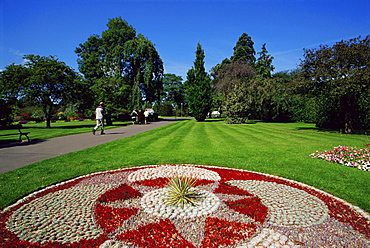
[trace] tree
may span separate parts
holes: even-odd
[[[177,76],[174,74],[164,74],[163,79],[163,94],[162,101],[170,103],[172,106],[177,108],[181,106],[181,104],[183,104],[185,100],[185,91],[181,76]]]
[[[214,83],[216,91],[222,93],[224,100],[222,104],[222,108],[223,114],[229,124],[236,124],[245,123],[251,113],[252,109],[253,97],[255,93],[254,91],[252,95],[249,91],[251,78],[254,78],[254,70],[246,61],[241,60],[237,61],[224,63],[216,68],[213,69]]]
[[[255,55],[256,53],[254,47],[254,43],[249,35],[245,33],[243,33],[239,38],[234,48],[234,53],[232,57],[231,56],[231,61],[233,62],[241,60],[246,61],[254,68],[256,60]]]
[[[302,121],[309,122],[315,122],[317,108],[316,101],[313,96],[306,93],[299,78],[299,74],[297,70],[290,71],[283,71],[276,73],[270,78],[263,79],[270,82],[266,88],[269,96],[266,100],[263,109],[263,115],[259,118],[265,121],[282,122]]]
[[[266,44],[265,42],[262,46],[261,50],[262,51],[258,52],[259,56],[256,63],[256,73],[262,75],[262,77],[266,78],[270,78],[271,76],[272,71],[274,70],[274,66],[272,64],[272,60],[275,58],[270,55],[269,55],[267,50],[266,48]]]
[[[211,81],[209,76],[205,70],[204,63],[205,54],[199,42],[196,50],[196,59],[193,66],[187,73],[187,80],[185,83],[186,91],[189,103],[188,102],[190,110],[197,121],[204,121],[210,109],[212,103],[212,99],[211,94],[212,94],[211,85]]]
[[[11,65],[7,67],[5,71],[1,73],[2,86],[8,88],[7,97],[11,97],[19,99],[24,99],[25,101],[42,107],[46,121],[46,127],[51,128],[50,122],[56,106],[59,104],[76,101],[78,99],[86,92],[86,86],[75,71],[64,63],[52,56],[47,57],[35,55],[28,55],[23,57],[27,61],[24,66],[20,65]]]
[[[339,128],[343,129],[345,133],[353,133],[355,129],[363,129],[369,126],[369,102],[368,98],[370,91],[370,35],[361,40],[361,36],[347,41],[342,40],[331,47],[322,45],[317,49],[305,50],[304,58],[300,66],[303,76],[313,93],[318,97],[321,111],[317,125],[320,127]]]
[[[150,102],[155,101],[159,99],[162,88],[163,63],[153,44],[141,34],[137,35],[135,29],[119,17],[118,18],[110,19],[107,25],[108,29],[103,32],[101,36],[97,35],[91,35],[85,43],[79,45],[75,51],[79,58],[78,61],[80,71],[91,83],[95,94],[96,102],[104,101],[108,110],[111,109],[119,109],[124,107],[129,109],[142,107],[142,100]]]
[[[141,91],[141,98],[150,103],[152,102],[159,101],[162,90],[163,65],[163,63],[159,56],[159,55],[154,46],[150,41],[146,39],[143,35],[139,34],[137,37],[125,43],[124,52],[125,50],[127,63],[126,72],[126,77],[133,86],[137,89]]]

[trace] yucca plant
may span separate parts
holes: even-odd
[[[166,204],[175,206],[179,206],[183,208],[184,208],[185,205],[189,204],[194,205],[192,206],[197,205],[202,195],[194,189],[196,183],[196,179],[192,178],[184,177],[175,177],[170,180],[168,185],[167,186],[168,191],[167,192],[166,196],[164,197],[163,198]]]

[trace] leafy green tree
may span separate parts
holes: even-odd
[[[237,61],[224,63],[213,70],[214,83],[216,91],[222,93],[224,100],[222,104],[222,112],[229,124],[240,124],[246,122],[252,111],[252,106],[254,101],[255,93],[250,91],[250,84],[251,80],[254,76],[254,70],[246,61],[241,60]]]
[[[256,108],[255,113],[256,114],[255,119],[261,119],[265,121],[280,122],[289,122],[293,121],[293,114],[291,110],[294,95],[293,92],[293,88],[287,83],[279,78],[266,78],[261,75],[258,75],[256,84],[259,86],[255,88],[260,99],[260,105]]]
[[[319,114],[319,119],[317,123],[319,127],[336,128],[340,128],[346,133],[353,133],[355,129],[364,129],[369,127],[370,123],[363,120],[369,120],[369,102],[368,98],[370,91],[370,35],[363,39],[360,37],[346,41],[342,40],[331,47],[322,45],[317,49],[305,50],[304,59],[300,65],[303,76],[311,90],[318,98],[321,110]]]
[[[181,76],[177,76],[174,74],[164,74],[163,79],[163,94],[162,101],[170,103],[173,107],[178,108],[182,105],[181,104],[185,102],[185,90],[184,85],[182,82],[182,78]]]
[[[271,90],[272,94],[272,106],[268,108],[271,115],[264,116],[271,119],[263,119],[269,121],[290,122],[294,121],[307,122],[315,122],[318,108],[317,99],[313,94],[308,94],[305,86],[300,79],[298,70],[293,70],[289,71],[282,71],[274,74],[273,77],[274,84]]]
[[[26,86],[24,82],[27,78],[29,74],[28,69],[21,65],[11,64],[5,68],[5,70],[0,72],[0,81],[1,79],[0,90],[1,98],[10,103],[10,104],[14,104],[18,99],[24,97],[25,89]]]
[[[205,54],[199,42],[196,50],[196,59],[193,66],[187,73],[187,80],[185,84],[188,101],[189,108],[193,115],[197,121],[204,121],[210,109],[212,103],[212,99],[211,94],[212,94],[211,81],[209,76],[205,70],[204,63]]]
[[[256,73],[261,75],[265,78],[270,78],[271,76],[272,71],[274,70],[274,66],[272,64],[274,57],[268,54],[268,52],[266,48],[266,44],[265,42],[262,46],[260,53],[259,51],[258,54],[259,56],[256,63]]]
[[[135,88],[141,91],[141,98],[149,103],[161,100],[160,99],[160,95],[163,89],[162,83],[163,71],[163,63],[152,42],[146,39],[143,35],[139,34],[137,37],[125,43],[124,52],[125,50],[127,64],[126,71],[126,75],[125,79],[129,81]]]
[[[153,44],[141,34],[137,35],[135,29],[119,17],[118,18],[110,19],[107,25],[108,29],[103,32],[101,36],[97,35],[91,35],[85,43],[79,45],[75,51],[79,58],[78,61],[80,71],[91,83],[95,94],[96,102],[104,101],[108,110],[120,109],[125,108],[130,109],[142,107],[142,99],[150,103],[159,99],[162,88],[163,63]]]
[[[256,53],[254,47],[254,43],[249,35],[245,33],[243,33],[239,38],[234,49],[233,47],[234,51],[233,55],[230,60],[233,62],[241,60],[243,61],[247,61],[250,65],[254,67],[255,65],[256,60],[255,55]]]
[[[47,128],[51,127],[50,122],[55,110],[58,105],[69,102],[78,101],[77,99],[81,98],[86,91],[86,85],[74,70],[63,62],[59,61],[53,56],[46,57],[35,55],[28,55],[23,58],[27,61],[24,66],[20,65],[19,66],[15,65],[8,66],[5,71],[1,73],[1,77],[2,87],[8,88],[7,97],[11,96],[24,99],[27,102],[37,106],[41,106],[43,110]]]
[[[226,120],[228,124],[240,124],[245,123],[250,115],[250,101],[246,97],[245,93],[248,89],[248,84],[244,81],[238,81],[231,85],[231,92],[225,97],[222,110]]]
[[[76,52],[79,58],[77,60],[80,72],[84,75],[86,79],[93,81],[94,79],[101,78],[105,75],[103,62],[102,59],[104,55],[102,49],[101,51],[102,42],[101,38],[97,35],[91,35],[85,43],[79,45],[79,47],[75,49],[75,54]]]

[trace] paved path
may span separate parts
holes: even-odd
[[[54,138],[36,142],[24,142],[20,144],[11,146],[0,147],[0,174],[20,168],[27,165],[64,154],[71,152],[77,151],[92,147],[112,141],[138,134],[173,122],[180,119],[168,119],[162,120],[145,125],[133,125],[116,128],[105,130],[106,135],[100,135],[100,131],[95,134],[89,133],[77,134]],[[32,139],[32,132],[29,137]]]

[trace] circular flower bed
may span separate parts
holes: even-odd
[[[370,218],[368,214],[338,198],[304,184],[270,175],[241,170],[217,167],[193,165],[153,165],[96,173],[76,178],[31,194],[3,211],[0,215],[0,247],[124,247],[266,247],[370,247]],[[170,178],[183,177],[197,179],[193,189],[203,197],[194,205],[176,206],[168,205],[164,199]]]

